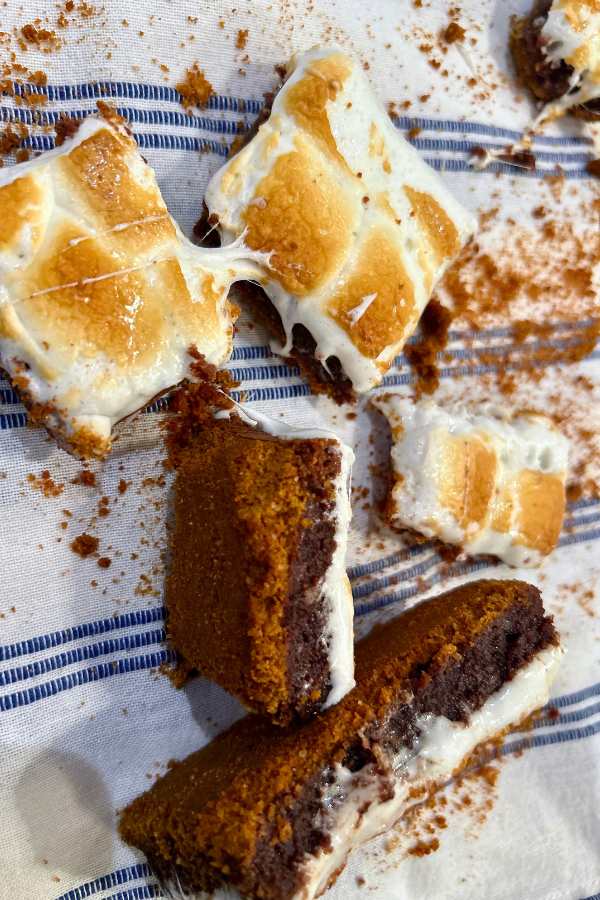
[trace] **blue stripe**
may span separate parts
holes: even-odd
[[[554,727],[584,720],[600,713],[600,702],[591,705],[583,709],[571,711],[566,713],[562,713],[555,719],[550,720],[538,719],[534,719],[531,724],[533,730],[546,727]]]
[[[433,567],[443,562],[443,559],[438,554],[434,554],[428,559],[407,569],[389,575],[379,580],[374,580],[358,586],[352,589],[353,600],[357,600],[370,595],[391,585],[411,580],[420,576]]]
[[[266,388],[255,388],[244,391],[232,391],[231,396],[237,402],[256,402],[266,400],[270,400],[283,399],[311,395],[312,393],[309,382],[296,385]]]
[[[169,396],[163,396],[154,402],[151,406],[147,407],[143,412],[147,414],[161,412],[166,410],[170,407],[172,398]]]
[[[231,357],[231,361],[254,359],[263,359],[276,358],[267,344],[262,346],[234,347]]]
[[[117,107],[116,111],[131,124],[172,126],[204,130],[213,133],[235,136],[249,130],[249,124],[244,124],[243,128],[238,126],[238,122],[221,118],[209,118],[198,115],[190,116],[186,113],[156,108],[150,110],[131,107]],[[28,125],[51,126],[64,117],[62,112],[50,110],[36,111],[21,107],[12,108],[0,106],[0,113],[4,122],[10,122],[20,121]],[[89,109],[69,110],[69,117],[74,119],[87,117],[90,113]]]
[[[504,338],[513,337],[517,330],[516,326],[515,327],[497,328],[479,330],[468,330],[460,331],[451,329],[448,333],[449,342],[468,340],[486,340],[492,338]],[[234,348],[231,359],[250,359],[275,357],[268,345],[258,345],[250,347],[238,347]],[[597,317],[570,323],[560,322],[545,322],[544,327],[558,332],[589,328],[598,322]],[[407,344],[411,345],[420,341],[420,336],[415,334],[408,339]]]
[[[157,134],[139,134],[134,132],[134,136],[140,149],[182,150],[191,151],[195,153],[209,149],[212,152],[222,157],[227,157],[229,152],[229,148],[223,144],[218,142],[208,140],[204,138],[194,138],[186,136]]]
[[[600,720],[599,722],[580,728],[556,732],[549,731],[531,738],[524,738],[504,745],[499,752],[501,756],[507,755],[535,747],[549,746],[588,738],[600,733]],[[490,755],[490,759],[494,759],[494,755]]]
[[[526,750],[576,741],[586,739],[600,733],[600,722],[585,727],[557,732],[549,731],[534,737],[528,737],[507,743],[491,752],[479,757],[476,763],[461,772],[459,778],[481,769],[485,764],[514,753],[520,753]],[[452,781],[457,780],[453,777]]]
[[[40,88],[30,84],[26,86],[13,82],[12,87],[15,94],[22,95],[29,93],[45,94],[50,101],[67,101],[109,99],[143,100],[181,103],[181,96],[176,89],[163,85],[152,85],[145,83],[99,81],[67,85],[46,85]],[[257,114],[265,103],[259,101],[227,96],[212,96],[206,105],[206,109],[218,111],[246,112]]]
[[[585,343],[583,338],[574,337],[566,340],[555,339],[551,340],[525,343],[516,345],[512,344],[506,344],[495,346],[486,345],[481,347],[469,348],[446,349],[437,353],[437,359],[443,359],[448,355],[457,359],[465,359],[479,356],[484,353],[494,355],[506,355],[535,352],[547,348],[565,348],[577,346]],[[394,363],[398,364],[395,358]]]
[[[594,530],[574,535],[565,535],[560,538],[558,544],[560,548],[574,544],[594,541],[600,538],[600,530]]]
[[[23,427],[26,427],[28,421],[26,413],[0,413],[0,430],[6,430]]]
[[[188,151],[196,153],[209,151],[224,158],[228,155],[230,147],[221,143],[202,138],[194,138],[186,136],[167,134],[141,133],[133,131],[134,135],[140,149],[154,149]],[[465,160],[435,157],[431,158],[423,156],[422,160],[435,170],[456,173],[466,172],[477,175],[494,174],[505,174],[515,177],[539,179],[547,179],[550,169],[538,169],[531,171],[501,163],[492,163],[485,169],[475,169]],[[54,139],[48,135],[31,135],[22,142],[22,146],[37,151],[45,152],[55,147]],[[579,180],[590,179],[594,177],[583,168],[581,169],[564,169],[561,176],[568,180]]]
[[[516,362],[514,363],[506,362],[502,364],[493,365],[460,366],[444,367],[439,370],[439,379],[462,377],[474,377],[503,370],[520,370],[531,367],[541,368],[545,367],[549,368],[572,364],[571,360],[560,360],[555,360],[550,366],[545,360],[529,360],[523,363]],[[411,384],[418,380],[418,376],[407,374],[399,374],[397,375],[385,375],[382,381],[382,386],[398,386]],[[585,361],[600,359],[600,351],[594,351],[582,359]]]
[[[130,650],[139,649],[163,642],[167,638],[164,629],[159,629],[141,634],[129,635],[116,639],[108,640],[92,645],[77,648],[73,650],[23,666],[0,672],[0,687],[24,681],[30,678],[46,674],[51,671],[56,671],[72,664],[96,659],[101,656]]]
[[[217,155],[224,157],[228,156],[229,148],[222,143],[200,137],[192,137],[184,135],[145,133],[134,132],[134,136],[140,149],[182,150],[196,153],[208,150]],[[31,135],[23,141],[22,146],[37,151],[44,152],[55,148],[54,138],[48,135]]]
[[[104,663],[67,675],[33,688],[0,697],[0,712],[11,710],[18,707],[27,706],[46,698],[86,684],[99,681],[120,674],[125,674],[153,668],[158,668],[165,663],[175,661],[177,655],[172,651],[162,651],[149,655],[123,659],[109,663]]]
[[[597,683],[581,690],[552,699],[547,703],[547,708],[553,707],[560,708],[576,704],[592,697],[600,695],[600,683]]]
[[[427,543],[415,544],[395,554],[347,569],[347,573],[350,580],[355,580],[365,575],[369,575],[388,567],[404,561],[426,552],[432,548],[432,544],[428,541]]]
[[[376,610],[385,608],[396,603],[402,604],[407,600],[430,589],[445,579],[483,570],[497,566],[499,563],[486,560],[482,560],[469,564],[449,567],[442,572],[435,573],[428,579],[419,584],[356,606],[353,614],[358,618]]]
[[[444,577],[452,577],[501,565],[500,561],[482,560],[477,560],[472,563],[463,563],[452,566],[440,573],[436,573],[429,579],[419,585],[386,595],[370,602],[355,606],[354,615],[358,617],[396,602],[401,603],[439,583]],[[382,579],[373,581],[353,589],[353,597],[367,596],[394,583],[395,578],[399,583],[406,580],[401,573],[386,576]],[[600,539],[600,530],[595,530],[572,535],[564,535],[559,540],[558,547]],[[437,554],[422,565],[424,571],[444,561]],[[381,564],[378,569],[385,568],[385,564]],[[421,567],[415,566],[415,570]]]
[[[60,896],[55,900],[82,900],[92,895],[143,877],[153,877],[148,865],[144,863],[124,868],[86,883]]]
[[[155,149],[188,151],[196,153],[209,151],[224,158],[228,155],[230,148],[220,143],[202,138],[190,138],[186,136],[138,133],[134,131],[134,136],[140,149]],[[435,170],[457,173],[466,172],[473,174],[505,174],[515,177],[542,179],[548,177],[549,169],[538,169],[531,171],[496,162],[491,163],[486,169],[477,169],[471,166],[468,161],[449,158],[431,158],[423,156],[422,159]],[[31,135],[22,142],[22,146],[41,152],[54,149],[54,138],[48,135]],[[579,169],[564,169],[562,175],[567,180],[582,180],[594,177],[584,168]]]
[[[0,403],[11,405],[15,405],[20,403],[20,399],[14,390],[8,388],[0,390]]]
[[[109,98],[134,100],[138,99],[156,101],[180,103],[181,97],[177,89],[164,85],[152,85],[145,83],[102,81],[65,85],[48,84],[44,86],[22,85],[13,81],[12,87],[15,94],[22,95],[29,93],[45,94],[50,101],[69,101],[105,99]],[[521,139],[522,133],[485,123],[445,120],[416,116],[391,116],[392,121],[398,129],[407,130],[418,127],[424,130],[443,131],[455,134],[467,134],[486,135],[514,141]],[[257,114],[264,104],[258,101],[228,96],[214,96],[209,99],[206,109]],[[590,141],[579,137],[551,137],[536,134],[533,139],[534,146],[590,146]]]
[[[456,358],[474,357],[483,352],[497,354],[532,351],[548,347],[574,346],[582,341],[575,337],[562,341],[556,339],[516,345],[510,344],[497,347],[489,346],[478,348],[460,348],[453,350],[440,351],[437,358],[442,358],[449,353]],[[449,331],[449,342],[476,339],[483,340],[496,337],[511,337],[516,329],[508,328],[477,331]],[[230,362],[255,359],[282,359],[271,352],[269,345],[260,345],[245,347],[234,347]],[[548,323],[546,327],[559,331],[588,328],[599,320],[593,319],[574,323]],[[15,404],[19,402],[18,395],[5,380],[0,379],[0,402]],[[268,373],[268,369],[261,367],[244,369],[245,376],[250,379],[254,377],[261,379]],[[402,354],[394,359],[395,365],[407,364],[407,358]],[[414,334],[406,343],[410,345],[417,343],[421,338]],[[286,366],[290,374],[297,374],[297,366]],[[277,375],[285,375],[285,369],[273,369]]]
[[[158,607],[125,614],[75,626],[59,631],[0,647],[0,661],[12,659],[81,639],[107,633],[127,627],[145,625],[162,621],[166,615],[166,607]]]
[[[591,515],[577,517],[573,517],[569,519],[565,522],[565,527],[572,528],[590,524],[600,521],[600,513],[596,513]]]
[[[400,129],[409,130],[416,127],[426,130],[446,131],[452,133],[487,135],[517,141],[523,137],[522,133],[487,124],[474,122],[446,120],[440,120],[423,117],[403,116],[391,116],[392,122]],[[587,139],[575,137],[550,137],[536,134],[533,138],[534,144],[551,146],[555,145],[566,146],[591,146],[591,142]]]
[[[483,141],[475,143],[471,141],[442,139],[425,137],[409,141],[419,151],[437,150],[471,152],[476,145],[486,149],[499,150],[499,145]],[[554,163],[578,163],[585,165],[590,158],[591,146],[588,153],[581,152],[577,153],[566,153],[543,151],[536,148],[535,152],[536,160]],[[513,172],[515,167],[511,166]]]
[[[208,118],[202,115],[191,116],[184,112],[157,108],[151,109],[144,109],[128,106],[118,106],[116,111],[131,124],[151,125],[200,129],[214,133],[235,136],[248,130],[251,125],[244,123],[243,127],[238,127],[238,122],[221,118]],[[426,137],[409,141],[418,151],[446,151],[471,153],[475,146],[481,146],[488,149],[498,149],[498,145],[487,142],[475,143],[468,139],[461,140]],[[29,125],[38,125],[42,127],[55,124],[63,116],[61,112],[53,110],[35,111],[29,108],[1,106],[0,112],[4,121],[9,122],[19,121]],[[536,156],[539,161],[564,164],[577,163],[583,165],[589,160],[589,154],[583,152],[573,153],[540,151],[536,149]],[[91,110],[82,108],[68,111],[71,118],[83,118],[89,114]]]
[[[592,498],[582,499],[575,502],[576,503],[567,504],[567,509],[573,511],[581,509],[586,508],[600,504],[600,497],[590,497]]]
[[[163,621],[167,611],[165,606],[131,613],[74,626],[69,628],[0,647],[0,661],[6,661],[65,644],[77,640],[111,632],[123,628],[150,624]],[[395,554],[352,567],[347,570],[349,579],[354,581],[429,552],[432,548],[432,544],[428,542],[421,544],[415,544]],[[595,531],[578,535],[567,535],[560,539],[572,543],[573,539],[588,540],[590,534],[600,538],[600,533]],[[600,498],[591,498],[573,503],[572,508],[576,509],[600,503]],[[376,582],[369,582],[368,588],[375,583],[383,587],[392,582],[392,577]],[[354,589],[356,596],[361,596],[361,586]]]
[[[517,332],[517,327],[507,327],[505,328],[495,328],[483,330],[457,331],[450,330],[448,334],[449,340],[478,339],[485,339],[497,337],[511,337]],[[596,318],[592,318],[571,323],[563,322],[554,322],[546,323],[544,327],[552,329],[556,331],[568,331],[574,329],[585,329],[595,324],[599,320]],[[413,336],[407,343],[418,341],[418,336]]]
[[[279,365],[234,368],[236,367],[231,367],[232,373],[237,377],[235,378],[243,381],[258,380],[268,380],[269,378],[292,377],[297,377],[301,375],[300,370],[297,365]]]
[[[567,340],[553,340],[534,342],[529,342],[521,344],[486,345],[479,347],[475,347],[451,349],[445,349],[436,353],[436,359],[443,360],[449,356],[455,359],[475,359],[483,354],[502,356],[509,356],[515,354],[527,354],[548,348],[568,348],[583,344],[585,339],[575,337]],[[402,353],[393,359],[393,366],[401,368],[410,364],[409,357]],[[546,365],[572,363],[571,359],[565,360],[555,360],[552,364],[545,360],[535,361],[537,365]],[[417,343],[421,339],[417,336],[414,340],[408,340],[407,344]],[[530,365],[531,361],[527,360],[525,363],[517,362],[516,366]],[[588,359],[593,355],[594,351],[592,351],[581,358]],[[457,371],[453,368],[448,368],[448,371]]]
[[[454,159],[421,157],[433,170],[455,173],[469,172],[474,175],[486,175],[505,174],[514,177],[520,177],[540,180],[547,179],[552,170],[544,169],[537,169],[533,171],[515,167],[502,163],[491,163],[486,169],[477,169],[470,165],[467,161]],[[563,169],[561,175],[566,181],[590,179],[595,178],[585,169],[578,170]]]
[[[443,359],[449,355],[457,359],[475,358],[483,353],[499,355],[508,355],[516,353],[528,353],[547,348],[565,348],[579,345],[584,342],[582,338],[574,337],[569,339],[561,340],[555,339],[519,344],[506,344],[498,346],[486,346],[474,348],[466,348],[446,349],[437,353],[437,359]],[[232,354],[231,361],[254,359],[264,359],[277,358],[266,345],[254,347],[236,348]],[[392,361],[396,367],[408,364],[408,359],[405,354],[401,354]],[[468,333],[454,332],[453,340],[469,339]],[[254,377],[253,372],[265,372],[269,370],[261,368],[243,370],[249,373],[248,378]],[[412,336],[406,344],[413,345],[420,340],[420,336]],[[489,336],[481,333],[480,336]],[[547,365],[546,361],[542,362]]]
[[[506,363],[495,365],[462,366],[444,367],[439,370],[439,379],[445,379],[463,377],[475,377],[504,370],[519,371],[526,367],[545,367],[549,368],[572,364],[572,361],[558,359],[550,366],[544,360],[530,360],[525,363]],[[307,379],[300,384],[274,387],[232,391],[231,396],[238,402],[253,402],[291,398],[312,395],[310,384]],[[407,373],[386,375],[377,389],[388,387],[407,386],[419,380],[419,376]],[[0,413],[0,430],[7,430],[25,427],[28,421],[25,413]],[[151,412],[166,408],[166,401],[162,399],[150,407]],[[600,359],[600,351],[594,351],[582,359],[588,361]],[[256,370],[248,369],[246,375],[252,371],[262,371],[258,367]],[[258,379],[263,378],[260,373]]]
[[[476,357],[483,353],[501,355],[499,354],[524,353],[548,346],[565,346],[580,343],[576,340],[567,342],[552,341],[545,344],[532,344],[520,346],[491,347],[448,350],[438,353],[438,358],[443,358],[449,355],[458,359]],[[458,366],[442,367],[439,371],[439,377],[444,379],[452,377],[473,377],[507,368],[519,370],[525,366],[549,367],[547,360],[529,360],[525,363],[520,362],[474,366]],[[298,366],[285,364],[237,368],[235,364],[229,368],[242,381],[278,379],[282,378],[303,377]],[[248,400],[280,399],[284,397],[306,396],[312,393],[309,383],[305,383],[287,388],[277,387],[272,389],[275,393],[271,396],[264,393],[265,389],[251,389],[245,392]],[[419,380],[419,376],[410,372],[386,375],[383,379],[382,386],[400,386],[412,384]],[[0,428],[4,430],[19,427],[25,427],[27,420],[25,413],[2,413],[0,417]],[[0,392],[0,403],[19,405],[18,395],[12,390],[6,389]],[[146,410],[146,412],[157,412],[168,408],[168,399],[161,398]],[[266,348],[237,348],[242,351],[256,351],[245,358],[261,358]],[[408,365],[408,359],[402,355],[394,359],[394,366],[402,367]],[[582,359],[587,360],[600,358],[600,351],[593,351]],[[563,365],[572,364],[571,360],[557,359],[551,365]],[[239,392],[233,396],[237,399],[241,396]],[[235,363],[236,357],[232,355],[232,359]],[[241,354],[237,358],[244,358]]]
[[[128,890],[111,895],[104,900],[150,900],[150,898],[163,898],[164,896],[158,884],[150,884],[144,886],[132,888]]]
[[[176,654],[171,651],[162,651],[158,654],[153,654],[142,657],[123,659],[84,670],[17,693],[0,697],[0,712],[31,704],[37,701],[87,683],[102,680],[117,674],[124,674],[152,668],[157,668],[165,662],[175,662]],[[449,568],[443,572],[436,573],[426,581],[398,592],[355,607],[355,614],[357,618],[375,610],[387,607],[393,603],[401,603],[427,590],[449,577],[455,577],[476,571],[481,571],[493,567],[497,564],[485,559],[474,563],[458,565]]]

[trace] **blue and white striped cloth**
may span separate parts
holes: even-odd
[[[242,714],[238,703],[201,678],[177,692],[159,669],[172,658],[164,642],[164,572],[166,568],[171,476],[164,472],[160,404],[123,434],[105,465],[93,465],[98,489],[74,483],[82,468],[38,431],[27,428],[25,413],[9,383],[0,386],[0,900],[138,900],[163,896],[142,857],[118,841],[116,811],[145,789],[166,764],[195,750]],[[497,149],[518,138],[532,108],[499,73],[509,71],[505,48],[509,14],[526,12],[530,0],[463,0],[461,17],[480,79],[475,90],[465,85],[472,73],[454,47],[442,59],[449,78],[429,66],[440,29],[448,24],[446,0],[415,6],[411,0],[381,0],[377,5],[351,0],[243,0],[235,10],[223,0],[127,2],[65,13],[71,25],[55,32],[66,45],[50,54],[18,48],[18,29],[40,16],[43,27],[55,27],[57,12],[34,0],[23,7],[0,8],[0,63],[14,50],[19,63],[48,72],[48,86],[33,89],[49,98],[39,115],[5,94],[1,100],[3,122],[22,121],[31,129],[25,146],[41,151],[53,147],[52,125],[61,114],[86,115],[99,99],[113,104],[128,121],[144,154],[153,167],[170,210],[188,234],[200,212],[206,180],[221,165],[236,132],[251,125],[273,80],[272,66],[318,41],[332,36],[361,58],[384,102],[396,104],[395,125],[403,132],[419,128],[413,144],[471,209],[499,204],[516,222],[526,222],[526,211],[550,196],[540,180],[560,165],[579,199],[596,196],[585,169],[590,144],[574,124],[535,140],[536,174],[495,164],[483,174],[466,166],[474,144]],[[558,712],[505,739],[497,801],[479,826],[463,812],[449,818],[437,852],[421,859],[375,842],[356,854],[329,895],[334,900],[376,888],[379,900],[600,900],[600,496],[570,504],[558,550],[544,570],[518,574],[539,585],[568,648],[550,705]],[[449,585],[489,575],[509,577],[515,572],[483,562],[447,566],[430,544],[404,546],[377,523],[369,496],[356,498],[348,560],[359,637],[373,624]],[[230,368],[257,409],[295,424],[328,426],[356,448],[355,485],[381,487],[368,470],[385,456],[384,441],[368,442],[378,420],[361,406],[356,420],[310,392],[307,380],[269,351],[267,334],[243,313]],[[441,370],[440,397],[478,393],[485,377],[515,364],[514,337],[506,322],[482,331],[452,330]],[[218,91],[204,110],[186,114],[174,86],[196,60]],[[600,384],[599,348],[575,366],[557,367],[539,384],[537,402],[546,403],[552,386],[580,373]],[[108,570],[71,553],[69,543],[84,530],[100,538],[99,553],[112,559]],[[565,347],[578,340],[588,322],[556,323],[544,346]],[[414,377],[402,354],[386,377],[386,385],[409,389]],[[35,487],[46,470],[61,493],[47,497]],[[109,497],[109,516],[97,515],[100,497]],[[238,31],[247,29],[247,47],[236,49]],[[598,424],[591,394],[586,417]]]

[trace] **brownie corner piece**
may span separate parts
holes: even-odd
[[[344,563],[350,514],[347,483],[353,453],[331,434],[285,428],[261,418],[260,424],[244,415],[212,419],[194,438],[183,456],[176,478],[172,571],[167,582],[168,631],[173,645],[190,665],[240,699],[247,709],[266,715],[283,726],[297,718],[307,718],[338,701],[353,686],[352,599]]]

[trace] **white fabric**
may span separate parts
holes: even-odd
[[[0,900],[64,900],[159,897],[159,892],[140,855],[121,844],[116,831],[116,812],[149,785],[171,758],[184,758],[240,715],[240,706],[211,683],[198,679],[179,692],[156,669],[166,657],[161,628],[171,475],[163,488],[146,480],[161,477],[164,454],[158,414],[146,414],[120,438],[105,465],[93,465],[101,491],[73,482],[82,467],[46,440],[43,431],[24,428],[23,409],[3,383],[0,428],[0,583],[0,866]],[[68,28],[55,30],[66,46],[51,54],[19,50],[13,30],[37,19],[53,28],[59,10],[35,0],[0,8],[1,30],[13,36],[1,59],[13,49],[30,70],[44,69],[52,87],[71,86],[74,92],[54,92],[33,137],[36,147],[52,146],[43,126],[60,112],[91,111],[97,96],[116,105],[130,121],[144,155],[155,168],[168,208],[188,235],[201,210],[203,191],[244,115],[236,99],[248,99],[248,121],[255,117],[263,92],[274,84],[273,65],[329,35],[369,65],[368,74],[384,103],[413,101],[398,126],[424,128],[416,143],[425,158],[445,170],[446,183],[471,210],[496,204],[517,222],[529,222],[527,211],[542,202],[553,207],[550,193],[537,178],[465,170],[472,142],[499,147],[519,132],[534,111],[498,73],[510,71],[506,48],[509,14],[527,12],[530,0],[462,0],[460,21],[477,40],[468,55],[489,84],[499,84],[484,100],[455,76],[471,77],[467,62],[454,46],[443,59],[451,78],[436,73],[419,47],[448,25],[446,0],[430,0],[417,9],[411,0],[292,0],[238,0],[235,13],[225,0],[122,1],[85,18],[75,9]],[[573,529],[543,570],[523,573],[502,567],[457,568],[442,581],[442,562],[428,545],[401,552],[402,542],[384,529],[375,532],[376,517],[357,502],[347,558],[355,595],[357,635],[411,603],[465,578],[522,576],[539,585],[568,649],[554,688],[561,716],[536,729],[521,757],[511,752],[497,783],[499,798],[472,840],[467,814],[451,816],[437,852],[421,858],[385,852],[383,840],[356,853],[328,898],[359,897],[375,886],[379,900],[482,900],[581,900],[600,892],[600,589],[598,564],[600,499],[568,511]],[[267,334],[243,314],[231,366],[257,409],[296,425],[331,428],[356,450],[355,485],[371,484],[370,463],[381,460],[387,448],[379,439],[370,457],[369,433],[379,422],[362,404],[355,421],[325,399],[310,397],[306,382],[266,352]],[[577,125],[561,123],[561,142],[536,141],[543,172],[561,162],[578,197],[593,199],[597,187],[584,177],[585,145],[575,137]],[[173,93],[160,96],[156,86],[170,90],[197,59],[222,100],[189,118]],[[99,553],[113,560],[108,570],[72,554],[68,543],[85,530],[100,537]],[[436,399],[450,399],[465,388],[477,395],[478,378],[444,379]],[[47,471],[64,489],[60,496],[45,498],[26,478]],[[592,591],[591,617],[564,586],[574,582]],[[599,383],[599,363],[593,355],[576,369]],[[30,114],[3,95],[2,117]],[[111,514],[90,524],[103,494],[110,498]],[[236,50],[238,30],[248,29],[247,49]],[[411,371],[403,365],[389,373],[400,383]],[[590,401],[587,417],[596,429],[598,413]],[[549,406],[550,388],[542,381],[540,399]],[[494,347],[506,338],[492,334],[484,338]],[[117,491],[120,478],[132,483],[123,495]],[[199,141],[216,152],[198,153]],[[565,191],[563,205],[576,202]],[[498,233],[507,227],[499,216]]]

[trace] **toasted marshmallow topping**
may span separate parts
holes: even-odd
[[[91,115],[62,147],[0,173],[0,361],[38,420],[43,422],[65,448],[81,456],[102,456],[109,451],[112,426],[191,374],[189,348],[201,354],[208,365],[221,366],[231,351],[233,316],[226,296],[233,280],[256,277],[259,271],[251,259],[258,257],[240,243],[216,251],[199,249],[187,241],[167,211],[152,170],[138,154],[136,142],[121,123]]]
[[[338,357],[355,390],[361,393],[380,383],[382,376],[413,331],[438,279],[476,228],[475,220],[456,200],[437,176],[395,129],[360,67],[333,44],[316,46],[291,60],[287,81],[275,99],[270,117],[253,140],[212,177],[205,196],[210,213],[217,216],[222,240],[226,244],[243,235],[249,248],[271,254],[263,287],[280,314],[288,339],[282,355],[291,351],[293,325],[304,324],[317,342],[316,358]]]
[[[547,40],[546,55],[549,62],[559,62],[563,60],[574,68],[571,80],[571,91],[545,106],[537,120],[536,125],[561,116],[569,109],[600,97],[600,0],[554,0],[541,34]]]
[[[493,554],[512,566],[535,566],[557,546],[564,514],[568,443],[547,417],[532,413],[512,413],[504,408],[480,407],[470,410],[462,408],[440,408],[430,400],[415,403],[395,393],[377,397],[373,402],[388,418],[395,441],[391,451],[395,480],[391,495],[390,522],[395,527],[414,529],[427,537],[460,546],[469,554]]]

